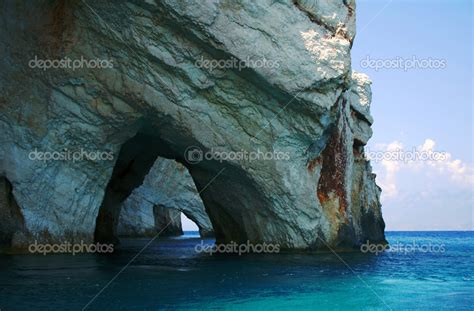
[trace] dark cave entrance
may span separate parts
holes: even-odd
[[[105,191],[104,197],[96,220],[96,228],[94,234],[95,241],[106,243],[118,243],[117,229],[121,207],[121,205],[134,189],[141,185],[146,175],[159,155],[166,152],[166,144],[163,144],[158,138],[145,134],[139,133],[124,143],[121,148],[111,177]]]
[[[104,197],[97,216],[94,237],[95,242],[119,244],[119,236],[154,236],[158,233],[162,236],[173,236],[182,235],[181,213],[185,214],[187,218],[199,225],[199,219],[189,211],[173,208],[147,201],[148,206],[144,207],[148,215],[142,225],[148,228],[144,230],[119,230],[120,217],[128,217],[122,213],[124,202],[130,197],[134,190],[141,186],[156,161],[161,158],[172,159],[179,163],[184,162],[181,157],[173,157],[180,154],[170,148],[168,144],[155,136],[143,133],[138,133],[123,144],[121,148],[109,182],[105,190]],[[209,236],[213,235],[213,230],[197,225],[201,236]],[[138,205],[135,212],[143,213],[142,208]],[[136,227],[141,226],[137,222]]]
[[[12,243],[15,233],[24,231],[24,220],[22,212],[13,195],[13,187],[9,180],[4,177],[0,177],[0,247],[10,247]]]
[[[173,160],[183,165],[189,173],[209,221],[212,232],[200,230],[202,237],[215,237],[217,243],[246,243],[249,239],[259,241],[265,239],[260,228],[262,222],[269,217],[268,204],[267,198],[263,198],[258,186],[254,180],[239,166],[227,161],[209,160],[202,160],[198,163],[188,163],[185,159],[185,153],[190,146],[196,146],[203,152],[210,151],[194,139],[193,133],[186,128],[182,128],[165,120],[161,120],[159,127],[144,127],[134,136],[122,144],[121,148],[110,179],[106,188],[96,221],[94,240],[103,243],[119,243],[117,228],[122,203],[128,198],[135,188],[140,186],[158,157]],[[199,224],[198,219],[193,219],[193,215],[187,214],[191,220]]]

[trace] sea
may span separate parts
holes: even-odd
[[[474,232],[434,232],[385,232],[391,247],[386,249],[381,245],[363,245],[362,252],[287,252],[274,250],[270,253],[211,253],[214,239],[200,239],[197,232],[188,232],[177,238],[122,239],[120,246],[111,253],[14,254],[0,253],[0,310],[243,310],[470,310],[474,310]]]

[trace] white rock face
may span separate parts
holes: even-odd
[[[120,215],[118,227],[118,234],[130,236],[137,235],[148,235],[148,232],[154,232],[161,230],[156,225],[155,215],[153,212],[155,206],[160,206],[164,208],[183,213],[197,225],[202,236],[209,236],[213,234],[212,229],[212,225],[205,211],[205,208],[188,171],[184,166],[175,161],[162,158],[158,158],[150,170],[141,186],[135,189],[122,205]],[[174,228],[179,222],[179,228],[181,223],[180,213],[177,213],[173,219]],[[157,215],[158,220],[165,218],[163,215]]]
[[[343,0],[339,1],[329,0],[295,0],[294,2],[297,7],[306,12],[313,21],[327,28],[337,35],[343,36],[348,40],[352,42],[355,35],[355,0]]]
[[[51,2],[6,3],[3,8],[4,26],[0,31],[3,49],[0,76],[0,174],[11,183],[13,196],[21,210],[26,238],[57,240],[89,239],[106,240],[115,237],[122,202],[142,183],[157,157],[173,159],[186,166],[201,196],[218,242],[243,241],[279,243],[283,248],[353,247],[367,241],[384,242],[384,226],[378,198],[380,193],[363,152],[364,145],[370,137],[370,83],[365,76],[350,72],[350,51],[354,30],[354,6],[352,1],[342,1],[340,6],[328,1],[196,1],[135,1],[119,2],[105,1],[56,5]],[[107,60],[105,68],[32,68],[36,60],[85,59]],[[184,156],[193,145],[206,154],[217,151],[232,154],[254,153],[260,156],[247,160],[238,157],[187,162]],[[83,151],[81,159],[60,159],[43,161],[41,152],[67,152]],[[252,61],[253,68],[210,68],[219,61]],[[261,156],[267,153],[283,154],[283,158]]]

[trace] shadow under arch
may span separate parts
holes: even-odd
[[[244,243],[248,240],[257,241],[263,241],[265,237],[261,236],[260,224],[257,219],[268,219],[267,215],[259,215],[269,210],[265,207],[266,202],[254,181],[239,167],[229,162],[213,160],[207,160],[194,164],[189,164],[184,158],[185,150],[190,146],[197,146],[205,152],[205,148],[184,133],[177,134],[174,127],[168,124],[168,126],[152,130],[148,129],[140,131],[122,145],[110,179],[106,188],[96,221],[94,236],[95,242],[110,243],[118,243],[117,227],[122,203],[131,194],[133,190],[141,185],[157,158],[161,157],[174,160],[182,164],[188,169],[211,222],[216,243],[224,243],[232,241]],[[191,215],[186,216],[194,221]]]

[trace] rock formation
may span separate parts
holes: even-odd
[[[175,161],[162,158],[158,158],[147,175],[142,185],[134,190],[121,206],[118,228],[118,235],[136,236],[139,235],[147,235],[161,230],[162,228],[156,225],[163,219],[167,218],[168,213],[175,211],[182,212],[198,226],[201,237],[208,237],[213,235],[212,229],[212,225],[206,213],[201,199],[198,194],[191,176],[186,168],[182,165]],[[170,227],[181,228],[181,223],[180,212],[172,219]],[[167,215],[160,214],[155,217],[154,210],[157,212],[161,210]],[[180,229],[170,231],[180,233]]]
[[[156,227],[161,237],[162,236],[178,236],[183,234],[181,224],[181,220],[180,218],[181,212],[159,205],[155,205],[153,208],[153,212],[155,216],[156,223]]]
[[[119,237],[138,237],[173,236],[178,236],[183,235],[183,232],[181,222],[181,212],[177,210],[168,208],[161,205],[149,205],[137,203],[126,207],[122,207],[119,220],[118,227],[116,232]]]
[[[29,2],[5,1],[2,10],[0,77],[0,175],[11,184],[8,203],[15,201],[21,213],[21,238],[11,242],[18,246],[33,239],[72,240],[112,239],[118,221],[117,210],[135,188],[139,187],[158,157],[177,160],[187,168],[202,199],[218,242],[243,241],[279,243],[283,248],[353,247],[367,241],[384,242],[384,227],[379,200],[380,192],[369,164],[364,158],[364,146],[371,135],[370,82],[366,76],[351,72],[350,51],[355,32],[354,2],[350,0],[328,2],[320,0],[244,1],[153,0],[107,1],[40,1]],[[188,159],[190,147],[197,157]]]

